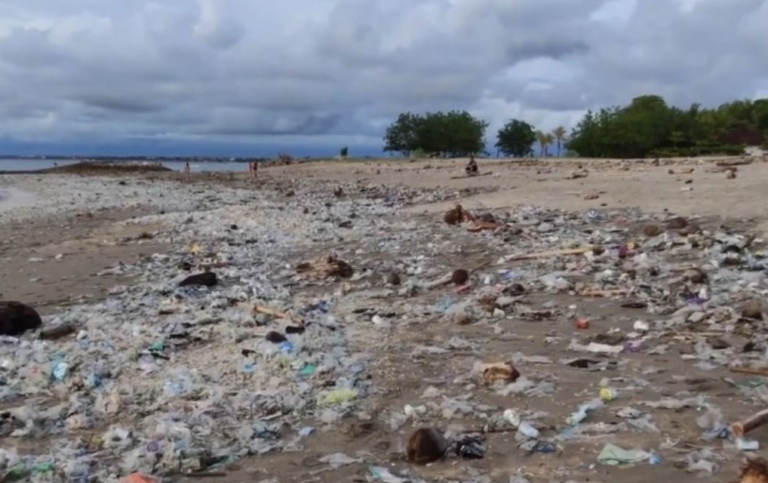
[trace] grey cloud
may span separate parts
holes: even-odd
[[[698,0],[690,12],[681,11],[673,0],[516,0],[293,0],[283,3],[242,0],[133,0],[3,0],[0,11],[0,131],[12,137],[80,137],[84,134],[107,140],[122,136],[160,136],[182,140],[190,136],[224,136],[260,139],[271,136],[363,136],[378,144],[383,122],[404,110],[468,109],[496,121],[519,115],[542,121],[544,128],[571,121],[577,110],[624,103],[638,95],[657,92],[673,103],[715,103],[750,95],[768,79],[768,0]],[[607,3],[634,5],[625,24],[597,22],[592,15]],[[538,66],[534,76],[526,72],[538,58],[554,59]]]

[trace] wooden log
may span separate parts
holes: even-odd
[[[623,296],[628,294],[630,290],[624,289],[598,290],[594,289],[586,289],[580,293],[581,296],[588,297],[593,297],[597,298],[600,297],[604,297]]]
[[[255,313],[259,313],[282,319],[287,319],[292,321],[297,324],[304,325],[304,321],[300,318],[284,312],[264,306],[254,305],[253,310]]]
[[[755,375],[763,376],[768,378],[768,367],[730,367],[730,372],[742,374]]]
[[[492,174],[492,172],[483,172],[485,173],[480,173],[472,175],[466,175],[453,176],[450,178],[451,180],[464,179],[478,177],[483,176],[487,176]]]
[[[584,254],[592,250],[592,246],[588,247],[583,247],[568,249],[553,250],[549,251],[514,255],[510,258],[511,261],[524,260],[555,257],[555,256],[576,255]]]
[[[731,430],[735,437],[742,437],[751,431],[768,423],[768,409],[757,412],[744,420],[731,424]]]
[[[467,228],[467,231],[472,232],[478,232],[486,230],[494,230],[500,227],[499,223],[480,221],[475,221],[475,225]]]
[[[39,337],[42,340],[54,340],[62,338],[67,336],[76,332],[76,330],[73,326],[66,324],[58,326],[44,329],[40,332]]]

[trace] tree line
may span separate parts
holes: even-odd
[[[537,152],[542,156],[567,154],[584,157],[614,158],[692,156],[716,154],[742,155],[745,146],[761,145],[768,150],[768,99],[734,101],[708,109],[695,104],[686,109],[668,105],[662,97],[653,95],[635,97],[628,106],[607,108],[587,112],[569,134],[562,125],[549,132],[538,131],[532,124],[520,119],[510,119],[496,134],[495,149],[505,156],[521,157],[530,156]],[[486,131],[489,124],[465,111],[429,112],[424,114],[402,113],[386,130],[384,137],[384,151],[416,156],[462,157],[472,155],[490,155],[486,151]]]

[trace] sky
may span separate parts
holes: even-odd
[[[490,122],[489,139],[510,118],[524,119],[544,131],[562,125],[570,130],[587,109],[624,104],[640,94],[660,94],[673,104],[686,106],[697,101],[708,106],[739,98],[768,97],[768,0],[284,0],[277,2],[241,0],[1,0],[0,5],[0,153],[127,154],[270,156],[282,151],[300,155],[329,155],[348,145],[351,155],[380,153],[384,129],[402,111],[465,110]]]

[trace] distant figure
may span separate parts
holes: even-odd
[[[257,162],[252,162],[252,175],[254,179],[257,179],[258,170],[258,166]]]
[[[187,180],[189,180],[191,176],[191,169],[189,161],[186,161],[185,164],[184,169],[184,173]]]
[[[478,166],[474,158],[474,156],[471,156],[468,164],[465,168],[466,175],[469,176],[473,176],[478,174]]]

